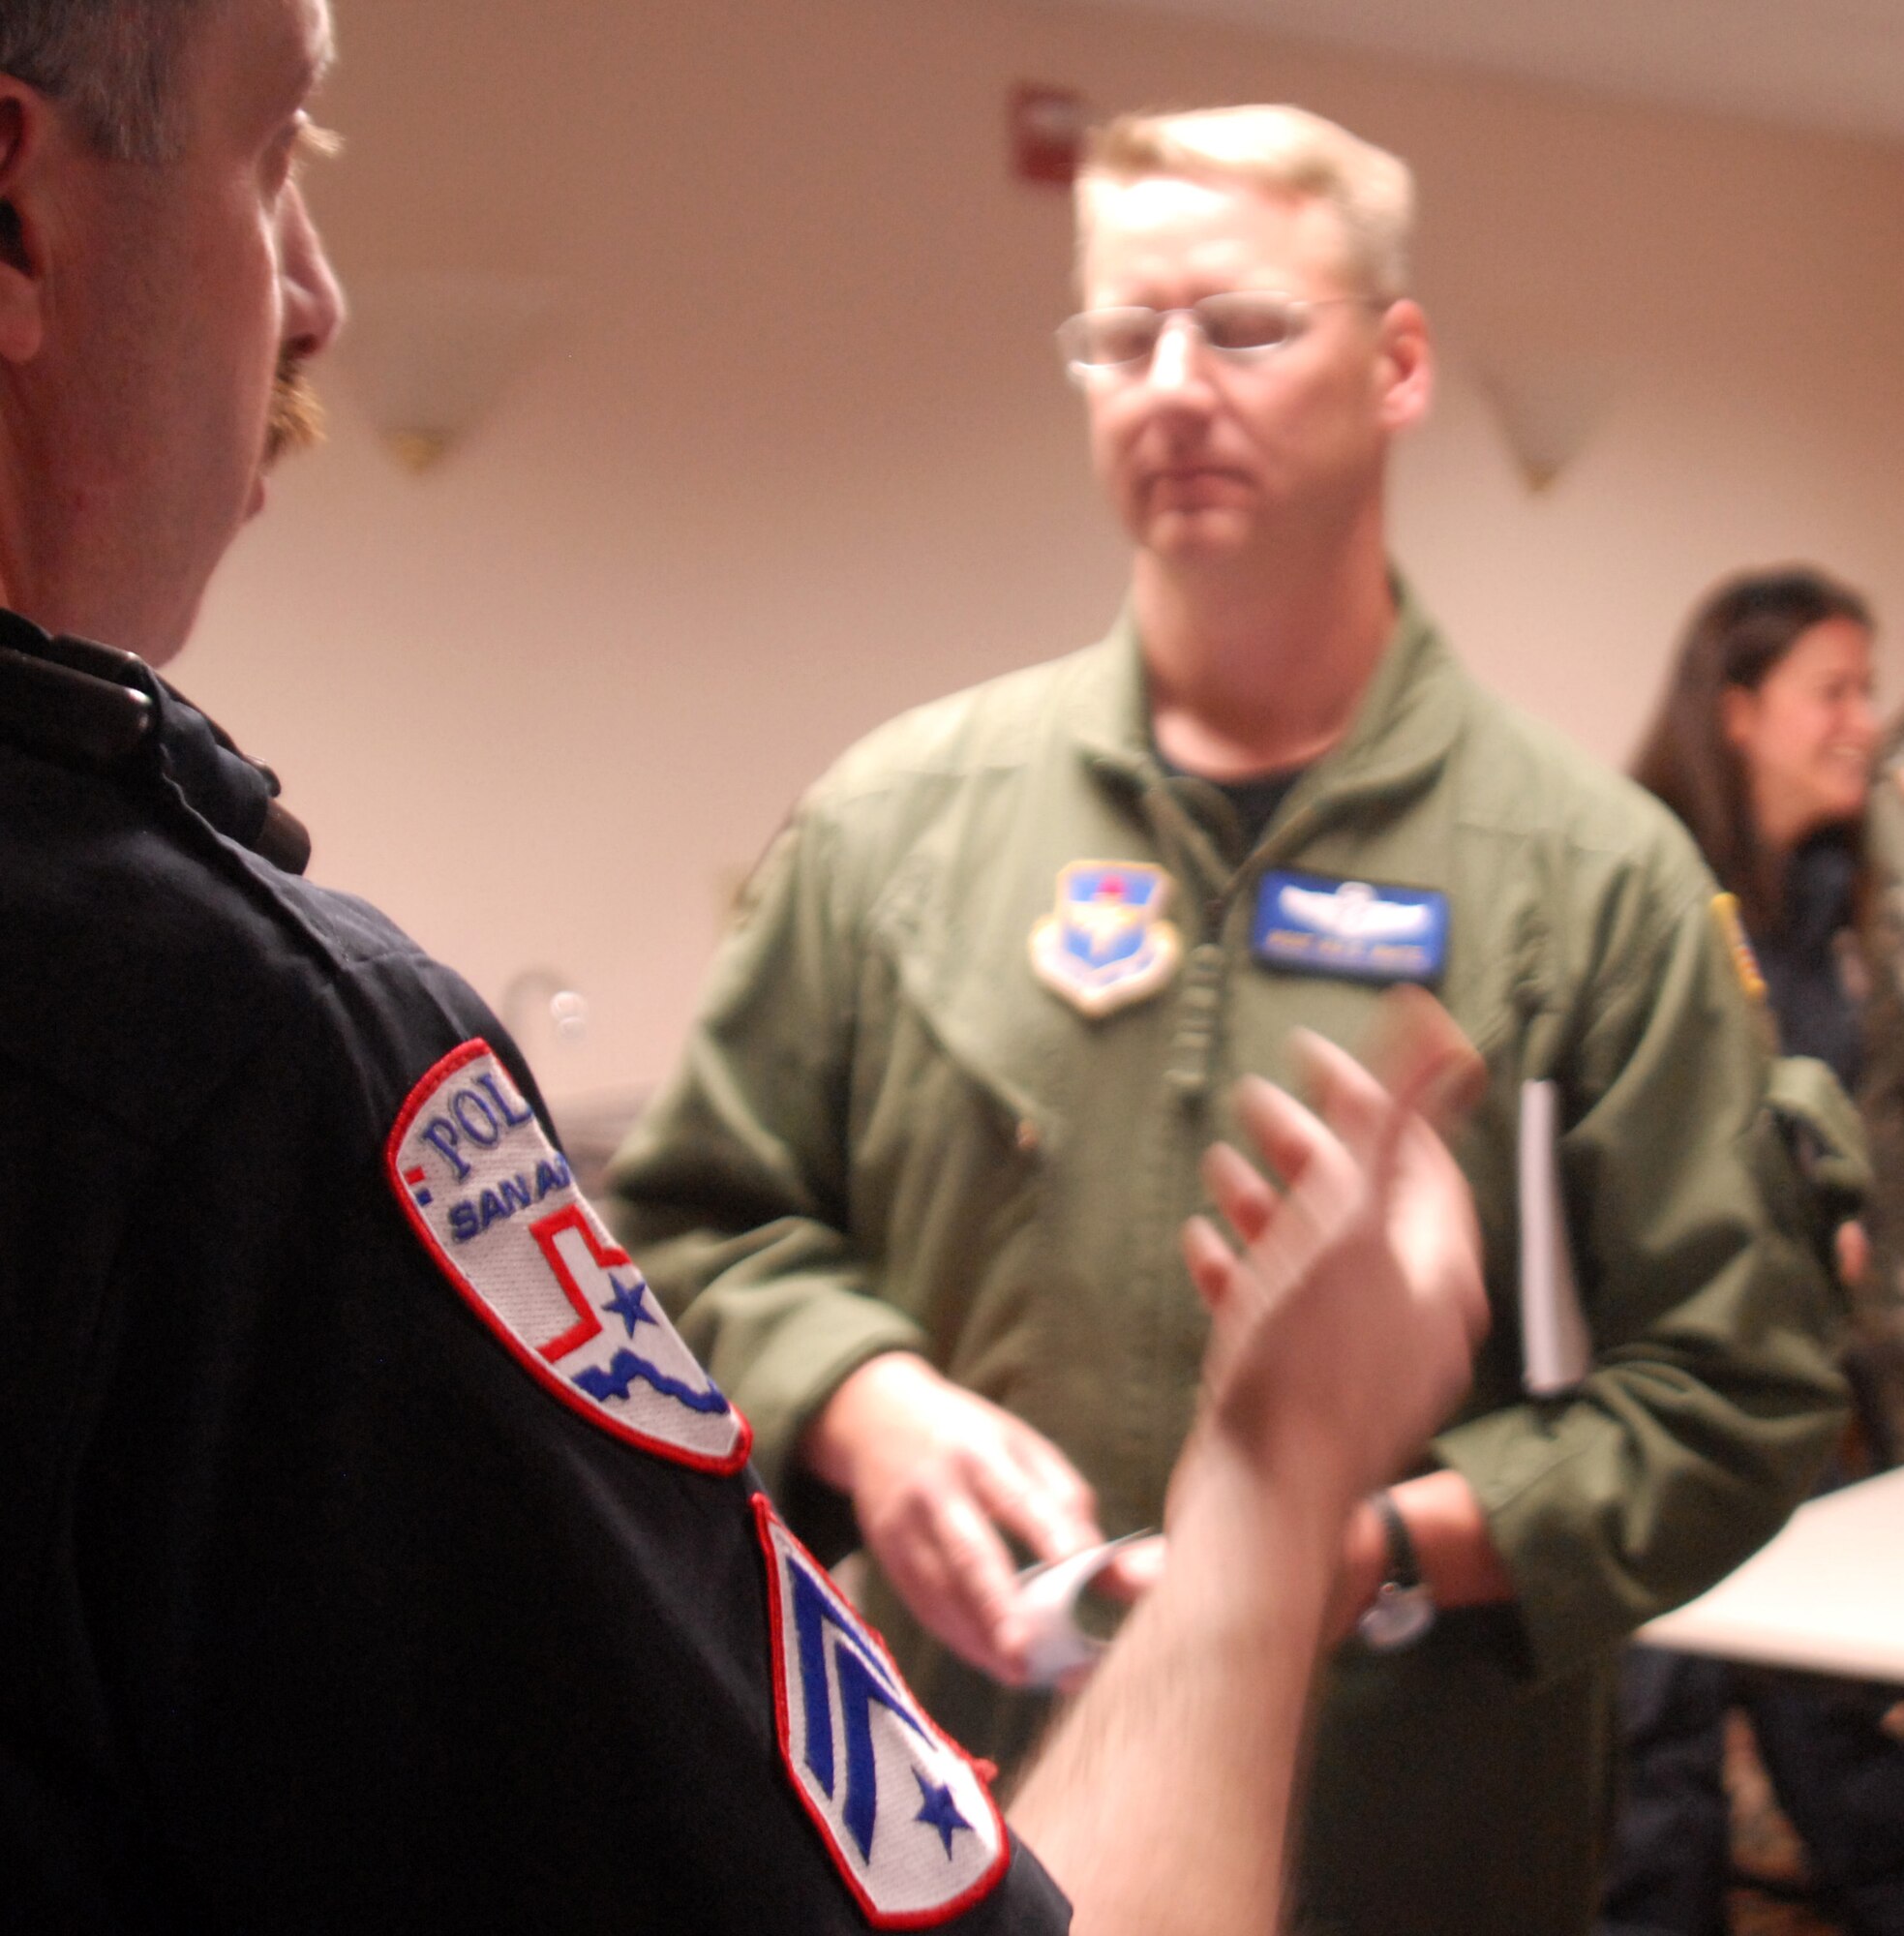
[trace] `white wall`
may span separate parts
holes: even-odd
[[[1078,86],[1097,108],[1287,97],[1335,114],[1416,163],[1426,210],[1419,272],[1447,357],[1440,408],[1398,467],[1397,548],[1472,665],[1611,757],[1624,753],[1656,684],[1665,645],[1694,593],[1735,564],[1815,556],[1903,615],[1904,391],[1894,350],[1904,309],[1904,155],[1880,147],[1783,134],[1285,45],[1249,34],[1008,0],[336,0],[345,61],[324,106],[350,145],[313,192],[347,281],[409,269],[487,269],[558,278],[565,310],[545,349],[471,439],[421,480],[390,464],[339,374],[331,448],[287,469],[216,588],[180,681],[287,777],[288,800],[317,832],[317,876],[369,893],[497,999],[519,970],[554,963],[594,1003],[587,1047],[551,1052],[544,1080],[559,1096],[634,1084],[666,1070],[714,934],[723,886],[764,844],[797,788],[852,737],[899,706],[1095,636],[1119,598],[1122,551],[1096,503],[1048,331],[1068,306],[1066,200],[1005,179],[1003,102],[1021,78]],[[1482,394],[1480,373],[1505,357],[1605,370],[1613,406],[1584,456],[1541,498],[1519,483]]]

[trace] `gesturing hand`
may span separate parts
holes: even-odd
[[[844,1381],[801,1441],[801,1457],[809,1468],[851,1497],[867,1547],[916,1618],[968,1662],[1009,1684],[1024,1679],[1026,1636],[1018,1611],[1014,1562],[1000,1529],[1018,1537],[1039,1558],[1057,1558],[1102,1539],[1090,1488],[1063,1455],[1037,1431],[984,1400],[948,1381],[916,1355],[893,1353],[869,1360]]]
[[[1327,1466],[1346,1501],[1395,1476],[1459,1401],[1488,1319],[1476,1222],[1466,1183],[1422,1110],[1471,1085],[1472,1055],[1437,1006],[1418,995],[1393,1007],[1384,1056],[1388,1088],[1344,1051],[1312,1035],[1296,1041],[1316,1111],[1259,1078],[1240,1085],[1236,1107],[1247,1133],[1284,1184],[1280,1193],[1236,1150],[1220,1144],[1206,1158],[1205,1178],[1214,1199],[1244,1244],[1238,1255],[1206,1220],[1192,1220],[1184,1235],[1190,1272],[1213,1313],[1213,1333],[1205,1363],[1205,1430],[1224,1436],[1262,1471],[1287,1470],[1293,1462]]]

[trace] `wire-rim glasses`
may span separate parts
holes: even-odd
[[[1341,304],[1370,305],[1374,299],[1362,296],[1305,298],[1272,289],[1244,289],[1212,293],[1188,306],[1162,310],[1137,305],[1089,309],[1068,318],[1057,330],[1058,352],[1073,378],[1133,373],[1148,367],[1165,328],[1179,317],[1195,330],[1201,343],[1220,357],[1238,362],[1255,362],[1290,346],[1307,331],[1314,311]]]

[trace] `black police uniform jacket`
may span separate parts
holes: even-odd
[[[0,614],[0,1926],[19,1930],[496,1928],[812,1931],[865,1927],[868,1917],[795,1784],[777,1736],[773,1613],[750,1470],[704,1471],[627,1444],[541,1387],[450,1282],[388,1181],[385,1142],[419,1079],[474,1038],[491,1043],[517,1097],[535,1101],[528,1072],[475,994],[362,902],[310,886],[246,846],[282,835],[269,782],[136,660],[64,703],[44,664],[66,647]],[[979,1930],[1064,1928],[1066,1908],[1034,1860],[1012,1847],[981,1890],[922,1921]],[[921,1804],[931,1847],[970,1829]]]

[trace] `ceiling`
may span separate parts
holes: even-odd
[[[1551,80],[1605,93],[1904,143],[1904,0],[1058,0],[1059,4],[1173,13],[1248,25],[1286,36]]]

